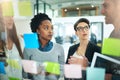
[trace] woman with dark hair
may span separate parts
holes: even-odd
[[[89,67],[90,62],[91,63],[94,53],[95,52],[101,52],[101,48],[89,41],[89,37],[90,29],[89,31],[90,27],[88,19],[84,18],[80,18],[74,25],[75,34],[78,36],[80,43],[74,45],[69,48],[67,59],[66,64],[80,64],[84,70],[88,65]]]
[[[79,37],[79,39],[80,43],[74,45],[69,48],[68,55],[66,63],[69,64],[76,64],[74,63],[79,64],[79,63],[84,67],[85,67],[89,64],[88,63],[89,62],[90,63],[92,60],[92,58],[94,54],[94,52],[101,52],[101,48],[94,44],[89,41],[89,37],[90,29],[89,31],[90,27],[89,22],[86,18],[82,18],[78,20],[74,25],[75,34]],[[88,62],[84,62],[85,63],[81,62],[82,61],[84,60],[82,60],[80,61],[80,59],[83,59]]]
[[[37,33],[38,34],[39,48],[29,49],[30,48],[25,48],[24,53],[24,58],[27,59],[33,60],[39,62],[39,63],[43,63],[47,61],[51,62],[55,62],[60,64],[61,65],[60,68],[60,76],[58,75],[53,74],[49,73],[47,73],[46,71],[45,76],[41,73],[34,75],[36,74],[32,74],[33,77],[31,78],[34,80],[57,80],[61,77],[63,77],[63,73],[64,57],[64,50],[62,46],[60,44],[54,43],[51,41],[53,34],[53,26],[51,20],[48,16],[49,15],[42,13],[40,13],[36,15],[32,18],[30,25],[31,29],[33,33]]]

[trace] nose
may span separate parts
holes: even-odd
[[[53,33],[53,29],[50,29],[49,32]]]

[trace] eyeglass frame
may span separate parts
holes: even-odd
[[[89,30],[89,26],[83,26],[85,27],[78,26],[77,28],[76,26],[76,31],[78,31],[82,32],[84,30],[88,31]]]

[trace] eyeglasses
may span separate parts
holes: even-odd
[[[89,27],[88,26],[84,26],[84,27],[79,26],[75,29],[78,31],[83,31],[84,30],[88,31]]]

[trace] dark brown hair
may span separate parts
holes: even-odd
[[[76,28],[79,23],[84,22],[87,24],[88,24],[88,25],[90,29],[90,24],[89,26],[90,23],[88,19],[84,18],[80,18],[74,25],[74,29],[76,32]]]

